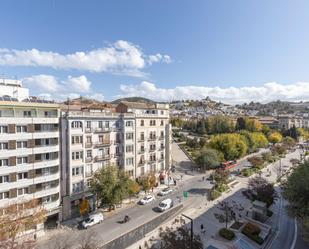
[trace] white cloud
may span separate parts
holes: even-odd
[[[104,96],[99,93],[94,93],[91,88],[91,82],[83,75],[76,77],[68,76],[66,80],[61,80],[51,75],[40,74],[42,75],[35,75],[22,79],[23,85],[26,87],[30,88],[31,92],[37,95],[42,98],[49,100],[63,100],[69,98],[71,99],[76,98],[82,95],[86,97],[95,99],[99,100],[103,100]]]
[[[56,52],[46,51],[41,51],[35,48],[27,50],[18,50],[14,49],[0,48],[0,65],[15,66],[40,66],[51,67],[57,69],[73,69],[94,72],[108,72],[118,74],[124,74],[134,76],[140,76],[144,74],[140,71],[148,64],[157,63],[159,62],[168,63],[172,62],[170,56],[158,54],[149,56],[144,54],[142,50],[136,45],[127,41],[120,40],[108,46],[85,52],[82,51],[69,54],[61,54]]]
[[[263,103],[278,99],[292,101],[304,101],[309,100],[309,82],[297,82],[299,83],[285,85],[273,82],[271,83],[266,83],[260,86],[254,87],[229,87],[225,88],[219,87],[193,86],[195,85],[185,86],[178,86],[174,88],[159,88],[154,84],[143,80],[139,85],[121,85],[120,88],[121,94],[116,97],[140,96],[160,101],[166,101],[188,99],[201,99],[208,96],[212,99],[226,103],[235,104],[253,101],[258,101]]]

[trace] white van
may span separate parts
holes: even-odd
[[[158,205],[159,212],[160,211],[162,212],[169,209],[172,207],[173,207],[173,200],[169,198],[164,200]]]
[[[103,220],[103,214],[101,213],[98,213],[90,215],[87,219],[82,222],[82,227],[85,228],[85,229],[94,225],[102,222]]]

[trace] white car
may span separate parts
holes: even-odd
[[[82,226],[83,228],[87,228],[92,226],[94,225],[102,222],[104,218],[103,219],[103,214],[99,213],[94,214],[90,215],[87,219],[82,222]]]
[[[140,200],[140,204],[144,205],[149,203],[155,200],[154,196],[150,195],[148,195],[146,196]]]
[[[160,196],[164,196],[169,194],[173,192],[174,191],[170,188],[166,188],[162,190],[157,194]]]
[[[158,206],[159,211],[163,212],[164,211],[170,209],[172,206],[173,208],[173,200],[169,198],[170,199],[166,199],[161,202]]]

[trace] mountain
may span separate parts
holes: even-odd
[[[117,99],[111,102],[113,104],[118,104],[122,101],[133,102],[148,103],[155,103],[154,101],[146,98],[140,97],[126,97],[128,98],[123,98]]]

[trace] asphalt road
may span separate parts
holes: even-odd
[[[91,234],[95,235],[96,240],[100,245],[116,238],[130,230],[161,214],[156,211],[156,208],[161,201],[167,198],[173,198],[175,205],[180,201],[184,204],[185,210],[199,206],[203,203],[205,203],[207,189],[211,188],[211,184],[207,181],[202,181],[202,175],[197,175],[178,182],[174,192],[167,196],[163,197],[156,196],[156,200],[153,202],[146,205],[136,205],[130,208],[125,209],[119,213],[105,219],[102,223],[89,228],[88,229]],[[287,216],[286,211],[283,207],[282,210],[282,214],[280,218],[278,238],[273,243],[271,249],[280,249],[291,248],[289,246],[293,240],[294,232],[294,220]],[[74,243],[79,244],[83,234],[84,234],[84,230],[79,230],[73,233],[68,232],[68,236]],[[55,244],[58,238],[51,238],[48,240],[44,240],[39,243],[38,248],[52,248],[48,246]],[[123,219],[125,215],[129,215],[131,219],[128,223],[122,224],[118,223]],[[246,160],[242,160],[237,167],[247,167],[248,164]],[[191,198],[183,198],[183,191],[188,191]],[[290,157],[282,160],[284,164],[289,162]],[[180,153],[178,161],[182,161],[182,154],[178,151]],[[189,162],[186,162],[186,166],[189,166]],[[209,173],[207,173],[206,178]]]

